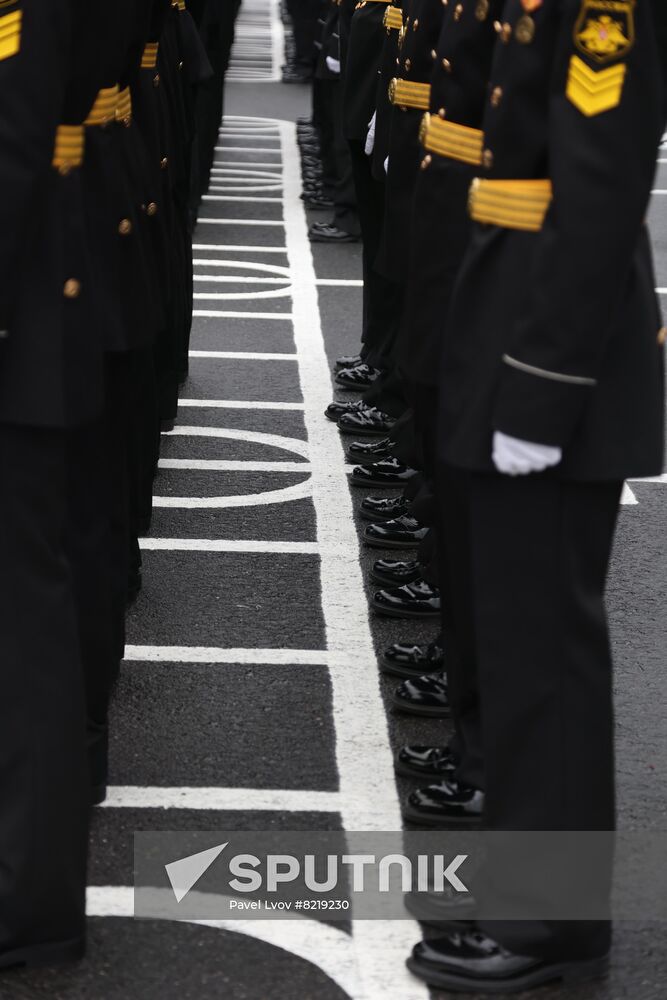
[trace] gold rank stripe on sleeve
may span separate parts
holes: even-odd
[[[398,8],[390,5],[385,12],[383,22],[384,27],[389,30],[394,29],[402,29],[403,25],[403,18],[401,10]]]
[[[132,100],[130,87],[129,86],[119,91],[118,98],[115,110],[115,116],[116,120],[124,124],[129,125],[132,119]]]
[[[157,65],[159,46],[159,42],[151,42],[146,44],[142,55],[141,66],[142,69],[155,69]]]
[[[22,16],[23,16],[22,10],[16,10],[1,16],[0,17],[0,61],[6,60],[19,53],[21,44]]]
[[[184,12],[186,8],[185,0],[173,0],[172,6],[176,7],[179,11]]]
[[[430,84],[409,81],[399,78],[394,78],[389,85],[389,99],[392,104],[401,107],[428,110],[430,101]]]
[[[423,116],[420,132],[420,139],[426,151],[440,155],[461,162],[473,165],[478,165],[482,164],[483,132],[480,130],[450,122],[428,113]]]
[[[507,228],[532,232],[537,232],[542,229],[547,211],[552,199],[552,185],[550,180],[494,180],[477,178],[472,182],[469,198],[469,212],[472,219],[478,222]]]
[[[119,85],[100,90],[92,108],[84,123],[87,126],[104,126],[115,119],[119,92]]]
[[[79,167],[83,164],[84,156],[85,130],[83,125],[61,125],[57,128],[52,166],[65,175],[72,169]]]
[[[604,69],[592,70],[579,56],[573,55],[570,61],[567,83],[566,94],[571,103],[585,116],[591,117],[619,106],[628,66],[624,63]]]

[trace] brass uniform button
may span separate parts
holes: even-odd
[[[405,72],[409,72],[411,68],[411,61],[408,57],[405,61]]]
[[[489,149],[484,149],[482,156],[482,162],[483,166],[487,169],[491,169],[493,165],[494,160],[492,151]]]
[[[417,17],[413,23],[413,31],[418,29],[419,21]]]
[[[167,157],[166,156],[161,159],[160,164],[160,168],[164,170],[165,169],[167,169],[168,165],[169,162]]]
[[[157,88],[160,84],[160,77],[159,73],[154,76],[153,81],[153,86]]]
[[[509,43],[512,33],[512,26],[506,22],[501,25],[500,32],[501,41],[505,44]]]
[[[451,73],[452,68],[450,60],[449,60],[445,58],[442,61],[442,67],[446,72]]]
[[[518,21],[515,28],[515,35],[518,42],[522,44],[531,44],[535,35],[535,21],[528,15],[524,15]]]
[[[74,299],[78,297],[81,291],[81,283],[75,279],[70,279],[65,282],[63,292],[65,297],[69,299]]]
[[[430,154],[427,154],[421,162],[420,166],[422,170],[426,170],[433,160]]]
[[[503,90],[501,86],[496,86],[493,90],[491,96],[491,103],[493,107],[498,107],[501,102],[503,94]]]
[[[448,6],[449,0],[441,0],[443,6]]]
[[[475,16],[478,21],[484,21],[488,17],[490,5],[489,0],[478,0],[478,2],[475,11]]]
[[[151,217],[155,216],[158,210],[158,205],[154,202],[150,202],[147,206],[146,210],[147,216]]]
[[[667,327],[663,327],[659,331],[657,337],[657,342],[659,346],[664,346],[667,341]]]
[[[118,227],[118,231],[120,235],[124,236],[129,235],[132,231],[132,222],[126,218],[121,220]]]
[[[425,144],[427,136],[430,126],[430,115],[427,111],[423,116],[420,125],[419,135],[419,139],[420,143]]]
[[[444,119],[445,119],[446,114],[446,110],[444,107],[439,109],[437,113],[439,118]]]
[[[463,4],[459,3],[455,8],[454,13],[454,20],[459,21],[462,15],[463,11]]]
[[[436,59],[437,55],[437,53],[435,49],[431,50],[431,57],[434,61]]]

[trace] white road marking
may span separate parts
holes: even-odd
[[[363,281],[356,279],[338,279],[323,278],[319,279],[316,279],[316,286],[345,287],[350,287],[363,288]]]
[[[159,468],[167,470],[181,470],[223,472],[252,472],[297,473],[310,471],[310,464],[302,462],[238,461],[225,460],[168,458],[159,460]]]
[[[304,790],[205,787],[110,786],[102,808],[166,809],[224,811],[327,812],[338,813],[340,808],[340,793]]]
[[[220,301],[223,300],[240,300],[244,299],[249,300],[262,299],[285,298],[289,297],[291,293],[291,286],[263,291],[256,291],[249,294],[243,292],[235,293],[194,292],[194,300],[200,300]]]
[[[340,806],[344,828],[353,831],[401,830],[402,825],[386,717],[381,694],[376,658],[368,620],[368,609],[359,557],[359,544],[354,524],[352,502],[346,485],[344,452],[336,426],[322,416],[331,396],[331,383],[321,327],[314,266],[300,194],[300,167],[294,127],[284,122],[280,126],[283,155],[286,242],[293,279],[294,331],[313,471],[312,485],[321,555],[322,600],[333,693],[337,761],[340,778]],[[404,962],[411,947],[420,936],[418,925],[410,921],[353,921],[353,943],[362,985],[354,1000],[426,1000],[429,990],[407,972]]]
[[[327,651],[280,648],[252,648],[248,647],[236,648],[185,646],[166,646],[126,645],[124,660],[129,661],[140,661],[178,664],[183,663],[235,664],[246,665],[308,665],[315,666],[328,665],[329,657]]]
[[[202,200],[226,202],[241,202],[264,203],[271,204],[269,203],[280,204],[281,198],[272,197],[240,196],[224,195],[226,196],[215,196],[205,195]],[[199,222],[204,221],[211,222],[215,220],[201,220],[200,218]]]
[[[197,225],[204,224],[232,226],[242,225],[247,226],[264,226],[283,227],[283,221],[269,220],[241,219],[217,218],[198,218]]]
[[[140,548],[145,551],[180,551],[203,552],[254,553],[293,554],[318,555],[319,551],[317,543],[287,541],[186,539],[162,538],[149,537],[140,539]]]
[[[296,923],[279,920],[183,920],[182,922],[249,937],[294,954],[320,969],[349,996],[357,997],[359,988],[351,939],[342,927],[334,926],[303,917]],[[91,886],[87,888],[86,909],[89,917],[134,918],[134,888],[130,886]]]
[[[237,428],[225,428],[201,426],[177,425],[173,431],[168,432],[163,436],[168,437],[180,436],[216,438],[249,442],[270,447],[277,448],[308,458],[310,450],[308,441],[286,436]]]
[[[279,503],[286,503],[310,497],[312,493],[312,487],[310,477],[302,482],[285,488],[246,495],[233,494],[229,496],[207,497],[185,497],[155,496],[153,506],[157,508],[190,509],[225,509],[241,507],[261,506]]]
[[[191,350],[189,353],[190,358],[199,358],[260,361],[296,361],[296,355],[276,353],[252,352],[235,352],[213,351],[205,351]]]
[[[240,284],[279,284],[284,283],[285,279],[277,276],[270,278],[258,276],[224,275],[200,274],[195,273],[194,280],[200,282]],[[253,291],[244,297],[255,299],[257,296]],[[223,262],[213,262],[216,264]]]
[[[247,252],[276,253],[285,255],[286,251],[286,247],[272,247],[245,245],[205,244],[193,244],[193,250],[197,251],[220,252]],[[194,259],[194,265],[205,263],[206,261]],[[215,260],[217,263],[217,258],[208,258],[205,260]]]
[[[302,403],[269,402],[261,401],[229,400],[185,399],[179,399],[179,407],[206,408],[214,408],[240,410],[299,411],[303,411],[304,407]]]
[[[292,313],[264,313],[245,311],[197,310],[193,312],[193,317],[208,318],[224,318],[247,319],[271,320],[286,321],[291,322],[292,318]],[[245,357],[246,353],[241,355]]]

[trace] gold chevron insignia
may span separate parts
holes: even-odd
[[[0,61],[5,60],[19,53],[21,44],[22,16],[22,10],[18,9],[0,16]]]
[[[595,71],[586,65],[577,55],[571,57],[566,90],[566,96],[581,113],[588,117],[594,116],[617,107],[620,102],[627,69],[625,62],[603,70]]]
[[[633,47],[635,40],[634,13],[635,0],[583,0],[581,10],[574,29],[574,40],[578,50],[594,61],[602,63],[623,57]]]

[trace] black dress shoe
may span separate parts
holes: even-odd
[[[351,413],[355,413],[365,408],[365,403],[361,400],[350,402],[335,400],[325,409],[325,416],[334,422],[338,422],[343,414]]]
[[[370,579],[378,583],[393,586],[399,586],[421,578],[423,574],[423,568],[417,560],[402,561],[381,559],[374,563],[370,573]],[[363,501],[362,507],[367,502]]]
[[[374,407],[366,408],[357,412],[346,414],[339,422],[339,428],[342,433],[364,436],[378,436],[385,437],[391,430],[395,422],[394,418]]]
[[[313,77],[311,73],[301,72],[287,66],[283,68],[281,76],[282,83],[287,84],[306,84],[312,81]]]
[[[352,368],[364,363],[363,359],[359,354],[354,356],[343,356],[337,359],[334,364],[334,371],[340,371],[340,370]]]
[[[368,497],[362,501],[359,509],[363,519],[375,522],[383,520],[390,520],[408,513],[409,505],[401,496],[392,498],[380,498]]]
[[[382,672],[388,674],[409,679],[420,678],[429,674],[442,674],[444,663],[444,655],[442,647],[436,642],[426,645],[395,643],[383,652],[380,662]]]
[[[458,759],[448,746],[442,747],[432,747],[409,745],[399,749],[395,759],[395,772],[402,776],[421,779],[426,778],[452,779],[458,766]]]
[[[304,203],[307,208],[314,210],[327,210],[333,207],[333,201],[325,196],[313,195],[304,198]]]
[[[308,230],[308,237],[311,242],[322,243],[350,243],[359,241],[359,236],[348,233],[340,229],[331,223],[313,223]]]
[[[414,715],[444,718],[450,716],[451,712],[448,694],[448,686],[446,672],[430,673],[408,679],[398,686],[393,696],[393,707]]]
[[[412,823],[440,828],[446,828],[449,824],[464,823],[480,823],[483,817],[484,803],[484,795],[482,791],[450,779],[415,790],[409,796],[403,811],[404,819]]]
[[[441,891],[411,892],[406,894],[403,899],[406,910],[421,922],[439,929],[441,933],[464,932],[475,927],[474,920],[477,909],[477,902],[470,892],[466,893],[457,892],[450,884],[446,883]]]
[[[581,960],[545,958],[523,955],[506,949],[474,926],[417,944],[407,962],[408,968],[423,981],[444,991],[492,994],[506,994],[523,992],[548,983],[561,981],[566,987],[603,978],[608,973],[609,959],[608,954]]]
[[[383,524],[371,524],[364,530],[363,539],[370,547],[397,549],[409,549],[417,547],[429,529],[419,524],[416,519],[407,514],[397,519]]]
[[[416,470],[405,465],[398,459],[390,456],[370,465],[355,467],[350,476],[350,480],[353,485],[370,488],[381,487],[402,488],[417,474]]]
[[[364,391],[372,385],[382,373],[378,370],[363,363],[355,367],[348,369],[343,369],[338,372],[335,378],[336,383],[343,387],[360,391]]]
[[[392,457],[394,445],[390,438],[385,437],[379,440],[373,440],[366,442],[352,442],[347,449],[347,457],[349,461],[358,463],[362,465],[372,465],[381,460]]]
[[[384,616],[406,619],[421,619],[440,618],[441,609],[440,591],[422,579],[409,583],[396,588],[377,591],[373,596],[371,605],[376,612]]]

